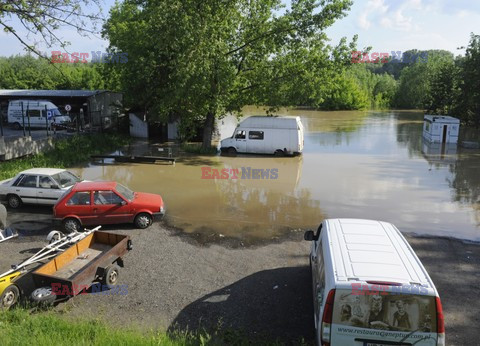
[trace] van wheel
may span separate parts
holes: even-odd
[[[7,310],[13,306],[18,300],[20,295],[20,291],[16,285],[9,285],[3,292],[0,297],[0,309],[3,309]]]
[[[236,148],[232,147],[229,147],[227,151],[228,154],[234,156],[238,153],[237,152]]]
[[[17,209],[18,208],[23,204],[22,201],[19,196],[18,196],[14,194],[10,194],[12,195],[8,195],[7,201],[9,206],[13,209]]]
[[[21,123],[15,122],[13,126],[13,127],[15,130],[19,130],[23,127],[19,124]]]
[[[278,157],[284,157],[285,155],[284,151],[279,149],[275,151],[274,155]]]

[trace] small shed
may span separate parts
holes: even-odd
[[[430,115],[424,115],[423,137],[429,142],[452,143],[457,143],[459,134],[460,120],[456,118],[450,116]]]

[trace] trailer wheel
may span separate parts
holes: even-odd
[[[23,204],[22,201],[19,196],[18,196],[14,194],[10,194],[7,198],[8,205],[13,209],[17,209],[18,208]]]
[[[64,220],[63,219],[62,225],[65,232],[70,233],[80,232],[81,230],[81,225],[79,221],[77,219],[73,218],[68,218]]]
[[[49,305],[53,304],[57,297],[53,292],[51,287],[42,287],[34,290],[31,295],[31,299],[36,303],[43,305]]]
[[[117,284],[118,280],[119,272],[120,268],[117,264],[112,264],[112,265],[106,268],[103,276],[102,283],[103,284],[109,287],[115,286]]]
[[[16,122],[13,124],[13,128],[16,130],[19,130],[23,127],[19,124],[21,123]]]
[[[17,286],[15,285],[10,285],[5,289],[0,297],[0,308],[3,309],[7,310],[13,306],[18,300],[20,296],[20,292]]]
[[[152,220],[152,216],[147,213],[141,213],[136,216],[134,222],[136,227],[142,229],[148,228],[152,223],[153,219]]]

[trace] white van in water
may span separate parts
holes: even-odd
[[[28,115],[30,118],[30,127],[45,128],[47,125],[47,118],[49,128],[52,128],[52,124],[61,125],[65,125],[71,122],[70,117],[62,114],[56,105],[49,101],[43,100],[17,100],[9,102],[8,111],[8,123],[13,124],[15,129],[22,129],[23,123],[27,129],[29,124]],[[22,117],[22,103],[23,105],[23,114],[24,120]]]
[[[318,345],[337,345],[368,346],[401,345],[431,346],[445,345],[445,335],[443,311],[438,293],[426,270],[406,240],[395,226],[385,222],[355,219],[328,219],[323,221],[316,233],[308,230],[305,234],[305,240],[312,241],[310,260],[312,272],[315,328]]]
[[[231,154],[242,153],[265,154],[274,154],[279,156],[290,155],[298,155],[303,151],[304,139],[304,129],[300,117],[278,116],[251,116],[242,121],[235,130],[231,138],[226,138],[221,141],[221,151]]]

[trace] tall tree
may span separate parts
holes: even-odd
[[[112,7],[103,35],[110,40],[110,51],[120,50],[129,53],[128,63],[119,66],[123,89],[138,98],[132,101],[145,108],[150,115],[165,118],[173,115],[180,117],[182,125],[187,128],[194,122],[203,121],[203,147],[210,146],[215,118],[232,111],[239,111],[245,104],[268,104],[272,106],[288,103],[287,90],[293,85],[303,88],[310,74],[327,74],[334,49],[327,44],[325,29],[344,16],[351,5],[352,0],[292,0],[290,9],[284,9],[281,0],[167,0],[163,1],[143,0],[127,0]],[[310,89],[302,93],[303,98],[313,97]]]
[[[13,0],[2,0],[0,3],[0,28],[12,35],[29,51],[39,56],[43,56],[36,44],[40,42],[31,41],[31,38],[38,38],[48,47],[55,45],[65,47],[69,43],[59,36],[58,29],[61,27],[73,28],[81,35],[95,34],[95,25],[100,19],[99,14],[101,11],[100,0],[23,0],[19,1]],[[26,31],[27,35],[20,32]]]

